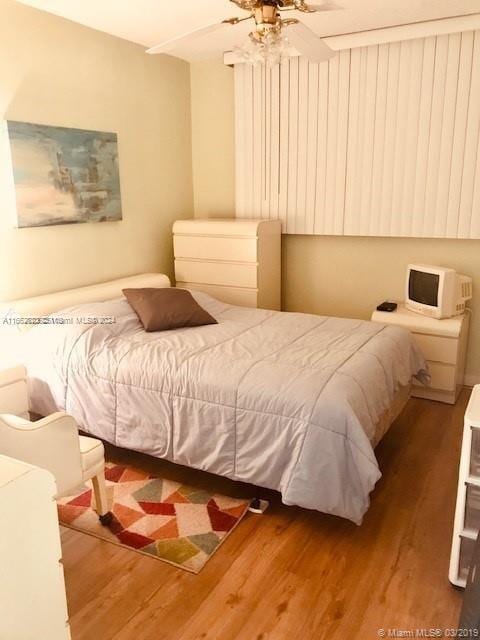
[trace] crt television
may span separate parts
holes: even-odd
[[[441,319],[463,314],[466,308],[466,302],[472,298],[472,278],[457,274],[455,270],[443,267],[417,264],[410,264],[407,269],[406,294],[406,307],[415,312],[434,318]]]

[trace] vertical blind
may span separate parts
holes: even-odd
[[[342,50],[327,62],[316,64],[302,58],[291,58],[272,68],[235,64],[236,142],[236,215],[240,217],[282,219],[284,233],[371,236],[480,238],[480,30]]]

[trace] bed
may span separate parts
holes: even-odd
[[[21,339],[29,374],[31,410],[43,415],[61,409],[73,415],[83,430],[113,444],[237,480],[280,491],[283,502],[347,518],[359,525],[369,506],[369,495],[381,475],[373,449],[407,402],[412,376],[425,377],[425,362],[407,330],[366,321],[252,309],[225,304],[204,293],[191,291],[198,303],[217,319],[218,325],[148,334],[121,293],[124,287],[169,286],[168,278],[155,273],[12,304],[15,314],[52,314],[48,324],[41,324],[24,333]]]

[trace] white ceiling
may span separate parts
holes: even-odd
[[[228,0],[18,0],[24,4],[61,16],[84,25],[148,47],[176,37],[182,34],[231,17],[247,15]],[[336,0],[343,10],[308,15],[296,14],[320,36],[335,35],[421,21],[443,18],[480,12],[480,0]],[[222,54],[243,41],[251,28],[251,22],[247,22],[232,28],[228,25],[219,32],[202,39],[195,46],[178,44],[171,54],[191,61],[210,58],[221,58]]]

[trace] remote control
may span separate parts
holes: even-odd
[[[378,312],[379,311],[386,312],[393,312],[397,310],[398,304],[397,303],[385,301],[377,307]]]

